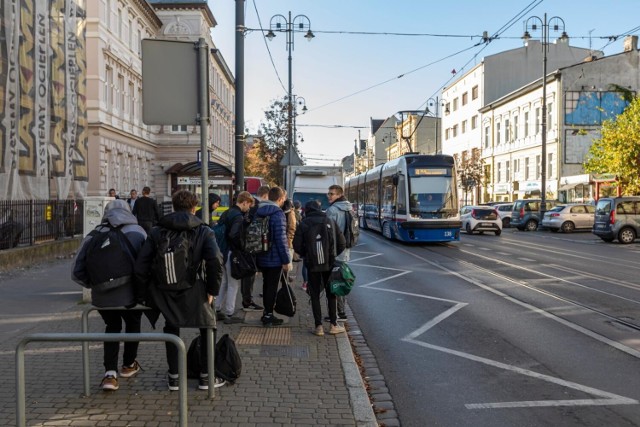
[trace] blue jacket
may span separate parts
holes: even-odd
[[[264,217],[269,216],[269,225],[271,244],[269,251],[265,254],[256,256],[257,266],[261,268],[268,267],[280,267],[291,262],[286,232],[286,220],[285,215],[281,208],[271,201],[262,201],[255,214]]]

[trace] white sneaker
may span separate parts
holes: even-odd
[[[337,334],[341,333],[346,332],[346,330],[344,326],[338,325],[331,325],[329,333],[332,334]]]
[[[317,336],[324,336],[324,330],[322,325],[320,325],[314,329],[313,328],[312,333]]]

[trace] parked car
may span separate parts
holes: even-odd
[[[511,226],[523,231],[525,230],[529,231],[533,231],[537,230],[540,220],[540,215],[539,215],[541,199],[517,199],[514,203],[510,222]],[[546,200],[546,209],[548,210],[558,205],[558,201],[554,200]]]
[[[513,203],[500,203],[493,206],[497,211],[502,221],[503,228],[509,228],[510,226],[512,211],[513,207]]]
[[[598,200],[595,210],[595,220],[592,232],[606,242],[611,242],[616,239],[623,244],[628,244],[633,242],[640,234],[640,196],[626,196],[628,197],[602,198]]]
[[[464,206],[461,210],[461,216],[462,228],[469,234],[473,234],[475,231],[481,234],[486,231],[495,233],[496,237],[500,235],[502,231],[502,222],[495,208],[488,206]]]
[[[595,206],[588,204],[569,204],[565,205],[558,205],[545,212],[541,225],[553,232],[561,231],[566,233],[570,233],[578,229],[592,229],[594,222]]]

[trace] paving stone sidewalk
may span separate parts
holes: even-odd
[[[299,425],[378,426],[346,334],[318,336],[310,334],[313,322],[308,296],[299,287],[301,279],[298,274],[294,282],[299,311],[281,327],[263,328],[260,322],[261,313],[238,311],[243,322],[230,325],[219,323],[217,336],[228,333],[235,339],[243,362],[242,375],[236,383],[217,389],[215,400],[209,400],[206,391],[197,391],[197,380],[189,380],[188,403],[189,426],[294,426]],[[115,392],[103,392],[99,386],[103,372],[101,344],[90,344],[91,396],[83,397],[81,346],[75,343],[30,343],[26,353],[26,417],[28,426],[173,426],[178,424],[178,392],[168,392],[165,378],[167,367],[163,343],[141,343],[137,357],[144,370],[132,378],[119,378],[120,389]],[[15,425],[15,347],[24,335],[24,331],[0,343],[0,372],[6,384],[0,390],[0,425]],[[83,306],[78,304],[61,313],[43,316],[34,322],[28,333],[55,332],[80,332],[80,316]],[[103,322],[95,311],[90,318],[90,332],[103,332]],[[198,331],[184,328],[182,337],[187,347]],[[69,281],[69,291],[77,291],[78,287],[66,277],[49,277],[53,281]],[[261,279],[258,275],[254,292],[256,296],[262,291]],[[153,332],[147,320],[143,317],[143,332]],[[28,279],[21,278],[21,286],[29,286]],[[162,318],[155,331],[162,332]]]

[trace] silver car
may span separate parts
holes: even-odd
[[[553,232],[561,231],[567,233],[573,232],[578,229],[593,229],[595,214],[595,206],[588,204],[568,204],[554,207],[545,213],[542,222],[542,226],[547,228]]]

